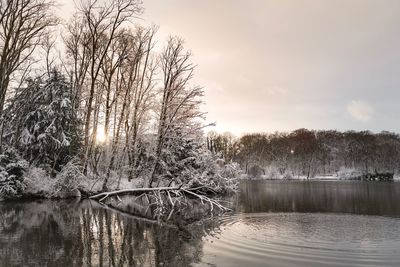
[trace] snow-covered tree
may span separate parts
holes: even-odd
[[[189,128],[198,127],[195,124],[196,119],[201,118],[203,114],[200,110],[201,99],[204,94],[203,88],[196,86],[192,86],[191,81],[195,67],[191,62],[191,53],[185,50],[183,44],[183,40],[176,37],[170,37],[166,46],[160,56],[161,68],[163,83],[159,94],[161,98],[157,112],[159,116],[157,124],[158,124],[155,153],[156,158],[152,173],[146,185],[151,186],[160,167],[162,152],[166,147],[165,143],[167,139],[174,135],[174,128]]]
[[[10,99],[6,114],[6,119],[10,132],[6,134],[6,139],[15,146],[28,161],[37,165],[47,165],[50,169],[58,171],[69,159],[69,157],[77,152],[79,141],[76,134],[77,128],[76,118],[71,102],[71,86],[59,72],[54,70],[48,78],[44,80],[40,77],[29,81],[26,87],[18,88],[14,97]]]
[[[239,165],[234,163],[224,164],[219,154],[211,153],[204,144],[204,140],[195,133],[191,132],[186,129],[179,127],[174,127],[166,137],[163,150],[159,159],[159,164],[157,171],[158,185],[168,186],[175,185],[182,185],[193,187],[203,187],[211,189],[216,192],[222,193],[231,191],[237,189],[237,179],[240,169]]]

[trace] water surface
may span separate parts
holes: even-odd
[[[400,266],[400,183],[380,183],[333,181],[250,181],[241,183],[241,191],[233,201],[235,212],[216,219],[208,219],[189,224],[160,224],[108,209],[94,202],[86,201],[24,201],[0,203],[0,266],[234,266]]]

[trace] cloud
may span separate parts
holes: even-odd
[[[371,105],[364,101],[358,100],[353,100],[348,104],[347,109],[348,113],[355,119],[359,121],[366,122],[370,121],[371,120],[374,113],[374,109]]]

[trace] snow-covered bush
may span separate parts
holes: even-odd
[[[4,146],[3,149],[4,150],[2,154],[0,154],[0,196],[7,198],[11,198],[20,196],[27,186],[24,182],[23,176],[28,164],[19,157],[16,151],[7,146]]]
[[[54,189],[53,191],[54,196],[59,197],[66,197],[73,196],[70,194],[76,194],[77,190],[81,188],[81,183],[85,178],[81,171],[81,166],[77,162],[77,160],[73,160],[68,162],[57,175],[55,179]]]
[[[38,196],[39,195],[45,197],[51,197],[53,193],[55,185],[55,179],[51,177],[44,169],[32,166],[27,169],[24,175],[24,182],[26,185],[25,194]]]
[[[238,188],[239,179],[241,172],[240,166],[237,163],[233,162],[226,164],[221,165],[218,156],[213,154],[208,151],[202,151],[204,152],[195,159],[197,163],[196,168],[189,169],[183,173],[182,177],[184,177],[186,186],[194,188],[197,187],[205,187],[211,189],[211,192],[208,191],[208,189],[205,190],[207,193],[230,193],[236,191]]]
[[[0,170],[0,196],[8,198],[16,197],[20,195],[22,193],[26,186],[23,182],[23,181],[22,177],[19,177],[15,175],[9,175],[9,173],[8,172],[4,170]]]
[[[219,178],[219,183],[218,187],[224,192],[227,192],[234,191],[238,190],[238,183],[241,172],[242,172],[239,164],[235,162],[230,162],[224,166],[219,169],[217,174]]]

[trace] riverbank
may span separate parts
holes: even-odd
[[[239,170],[235,164],[231,163],[223,165],[219,165],[214,162],[212,157],[210,164],[204,165],[200,165],[199,169],[188,168],[184,177],[165,177],[161,174],[154,177],[154,182],[151,186],[147,186],[149,177],[144,175],[133,179],[129,179],[129,173],[123,167],[119,170],[112,170],[108,172],[103,171],[96,174],[89,172],[86,176],[82,172],[82,166],[79,159],[73,159],[70,161],[57,172],[53,169],[46,169],[46,166],[37,166],[30,164],[19,155],[15,150],[9,148],[0,155],[0,196],[2,199],[37,198],[60,199],[82,197],[86,198],[106,191],[125,190],[137,189],[147,187],[169,187],[180,186],[186,189],[203,187],[211,189],[204,193],[223,194],[235,191],[237,189]]]

